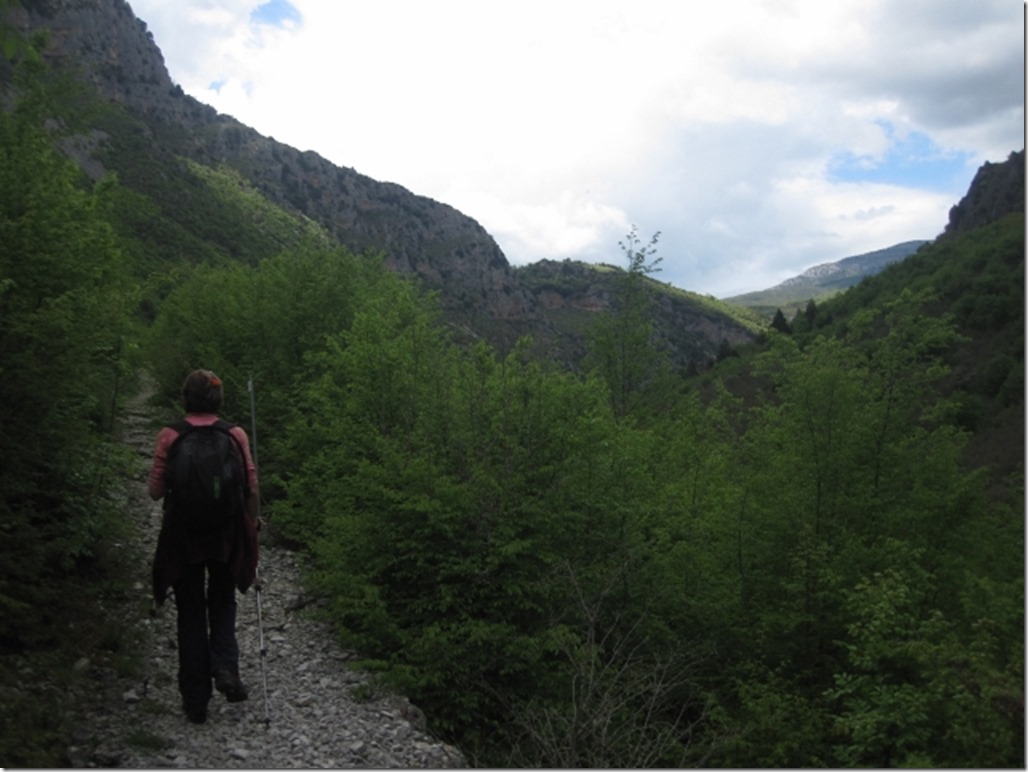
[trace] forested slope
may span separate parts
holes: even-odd
[[[302,551],[318,608],[371,668],[421,706],[439,732],[479,764],[566,766],[904,766],[1023,767],[1024,562],[1023,481],[1014,460],[981,465],[1024,429],[1009,419],[1023,404],[1023,214],[946,238],[798,320],[701,376],[685,377],[668,365],[642,284],[648,271],[646,248],[627,253],[614,308],[590,329],[583,373],[536,361],[527,342],[508,354],[455,342],[434,301],[372,254],[354,254],[309,223],[277,210],[230,175],[188,169],[168,182],[170,196],[201,178],[207,218],[188,229],[157,216],[149,245],[125,221],[147,216],[146,204],[112,178],[95,183],[55,149],[62,137],[44,126],[60,93],[43,70],[29,66],[18,103],[0,114],[0,358],[2,527],[0,583],[3,764],[58,764],[68,727],[59,688],[83,653],[106,652],[123,668],[139,667],[130,645],[104,619],[104,599],[119,591],[119,505],[108,493],[120,467],[110,425],[127,378],[143,366],[157,377],[167,407],[189,368],[207,366],[224,377],[229,419],[245,421],[247,378],[256,381],[268,533]],[[226,251],[196,252],[247,217],[263,224],[245,261]],[[163,249],[173,270],[154,271],[153,249]]]
[[[941,238],[917,254],[858,285],[845,294],[795,317],[794,326],[797,335],[809,336],[812,330],[820,334],[844,334],[851,320],[873,308],[898,301],[903,291],[924,292],[931,315],[948,319],[960,336],[944,358],[951,371],[940,383],[940,392],[954,401],[955,421],[971,434],[966,460],[972,466],[990,466],[994,476],[1001,478],[1024,470],[1024,213],[1002,214],[999,219],[977,228]]]
[[[737,359],[751,374],[745,400],[718,386],[718,368],[694,382],[667,374],[643,316],[628,301],[616,322],[595,331],[591,373],[581,377],[539,365],[523,351],[502,358],[483,345],[469,350],[449,342],[430,304],[408,285],[345,252],[308,252],[246,268],[201,273],[168,296],[153,332],[169,376],[197,356],[228,376],[240,405],[245,374],[256,370],[265,396],[276,480],[271,522],[312,558],[311,583],[346,642],[366,655],[367,664],[413,697],[472,758],[494,765],[611,766],[1007,766],[1021,763],[1023,639],[1023,525],[1020,479],[966,463],[969,441],[986,427],[968,420],[967,405],[979,399],[992,422],[1016,393],[1024,358],[977,391],[978,364],[961,370],[971,320],[941,312],[945,272],[990,251],[1009,282],[1024,266],[1014,218],[938,247],[931,280],[825,310],[835,321],[790,335],[772,332],[764,346]],[[246,305],[207,319],[203,310],[245,297],[280,298],[311,275],[333,275],[301,323],[288,303],[275,303],[274,330],[254,317]],[[998,314],[992,334],[1016,336],[1017,310],[1012,292]],[[727,359],[726,384],[737,388],[740,365]],[[628,283],[624,298],[641,298]]]

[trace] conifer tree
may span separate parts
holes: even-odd
[[[778,307],[771,323],[771,328],[786,334],[791,334],[792,330],[781,309]]]

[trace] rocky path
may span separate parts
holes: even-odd
[[[251,690],[249,700],[231,704],[215,691],[205,725],[189,724],[182,711],[176,684],[177,661],[174,602],[170,599],[152,619],[138,610],[148,608],[150,561],[160,524],[160,504],[148,499],[146,481],[155,433],[145,390],[127,405],[123,426],[123,441],[132,448],[139,467],[128,484],[126,512],[135,520],[134,575],[124,577],[130,589],[121,610],[146,652],[143,675],[119,676],[111,667],[98,674],[96,691],[82,698],[82,714],[67,754],[71,767],[284,768],[450,768],[467,766],[461,752],[428,736],[423,714],[403,698],[377,694],[366,675],[348,666],[354,655],[341,648],[325,625],[310,619],[303,610],[297,554],[262,542],[260,573],[263,585],[261,607],[265,645],[266,703],[264,697],[255,590],[239,597],[237,624],[241,677]],[[99,669],[84,656],[77,667]]]

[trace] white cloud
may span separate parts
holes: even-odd
[[[662,0],[525,0],[517,2],[382,0],[372,3],[295,0],[279,26],[252,22],[261,0],[134,0],[133,9],[148,23],[176,81],[196,97],[277,139],[447,203],[478,219],[516,264],[551,256],[621,262],[617,244],[634,222],[644,237],[661,230],[662,280],[718,296],[763,288],[821,262],[939,233],[980,162],[1001,160],[1023,145],[1023,10],[1004,0],[942,4],[920,0],[737,0],[710,5]],[[910,137],[922,138],[936,155],[951,159],[948,187],[857,178],[862,163],[871,174],[911,151]],[[846,180],[834,179],[831,171],[839,158],[854,159]]]
[[[494,236],[507,238],[516,245],[511,259],[519,264],[527,261],[517,257],[524,255],[560,258],[579,253],[592,253],[602,250],[611,231],[621,233],[631,226],[624,212],[612,207],[600,205],[587,196],[567,190],[559,192],[553,200],[545,205],[521,204],[510,206],[489,193],[483,192],[480,197],[467,198],[468,207],[482,212],[489,221],[494,223]]]

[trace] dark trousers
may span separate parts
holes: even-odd
[[[236,610],[235,586],[226,563],[208,562],[187,566],[174,586],[174,596],[177,609],[177,624],[179,665],[178,682],[184,705],[193,708],[205,707],[212,694],[212,674],[220,669],[238,673],[238,646],[235,634]]]

